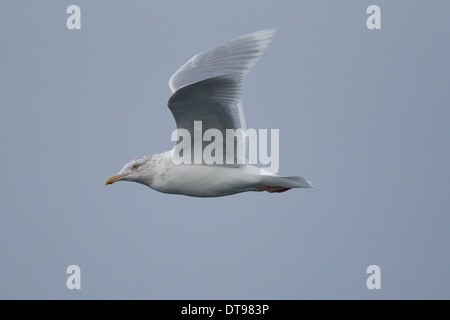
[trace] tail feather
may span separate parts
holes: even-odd
[[[296,183],[298,184],[300,188],[312,188],[313,186],[311,182],[301,177],[297,176],[291,176],[289,177],[281,177],[283,178]]]
[[[265,190],[271,192],[266,188],[276,188],[271,190],[277,190],[278,187],[280,191],[272,191],[275,192],[281,192],[285,191],[291,188],[310,188],[314,186],[307,180],[301,177],[296,176],[284,177],[280,176],[262,175],[262,181],[261,190]],[[288,189],[284,191],[283,189]]]

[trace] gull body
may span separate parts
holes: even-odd
[[[202,121],[203,133],[209,129],[216,129],[225,135],[226,129],[246,129],[241,97],[242,85],[243,80],[268,46],[274,34],[274,30],[270,29],[249,34],[227,42],[217,47],[194,56],[169,79],[169,86],[173,93],[167,104],[175,119],[178,130],[183,129],[194,135],[194,121]],[[140,183],[160,192],[197,197],[214,197],[225,196],[248,191],[284,192],[292,188],[307,188],[312,187],[310,182],[300,177],[283,177],[272,174],[252,165],[242,164],[240,157],[245,154],[245,136],[236,136],[235,144],[231,146],[233,159],[225,165],[200,163],[201,164],[174,164],[173,157],[177,151],[176,146],[171,150],[158,154],[136,158],[127,163],[118,173],[107,178],[105,184],[111,184],[117,181],[130,181]],[[228,153],[230,148],[227,144],[223,150],[225,158]],[[194,153],[194,144],[191,148],[183,151]],[[202,145],[200,153],[206,146]]]
[[[117,181],[131,181],[143,184],[157,191],[164,193],[185,195],[195,197],[216,197],[229,195],[249,191],[257,191],[280,192],[286,191],[291,188],[312,187],[309,182],[299,177],[281,177],[273,175],[269,173],[261,174],[261,169],[257,167],[248,165],[244,167],[236,167],[216,166],[197,164],[192,164],[188,165],[184,164],[175,165],[171,159],[172,150],[166,152],[149,156],[141,157],[134,159],[128,163],[116,174],[107,179],[106,184],[111,184]]]

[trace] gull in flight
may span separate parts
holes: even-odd
[[[129,162],[117,173],[107,178],[105,184],[109,185],[119,181],[131,181],[143,184],[159,192],[197,197],[219,197],[249,191],[266,191],[270,193],[284,192],[293,188],[309,188],[313,185],[303,178],[296,176],[282,177],[269,172],[245,162],[247,152],[245,138],[245,121],[241,98],[242,84],[243,80],[257,62],[275,34],[274,29],[268,29],[242,36],[209,50],[196,55],[180,68],[169,80],[169,87],[173,93],[168,102],[168,106],[174,117],[177,127],[178,142],[173,149],[163,153],[135,158]],[[225,135],[230,128],[235,131],[232,144],[216,144],[215,159],[224,160],[211,163],[202,158],[199,162],[197,155],[204,155],[208,144],[195,138],[196,134],[202,137],[209,131]],[[190,134],[194,139],[186,139],[186,134]],[[185,161],[176,161],[181,156]]]

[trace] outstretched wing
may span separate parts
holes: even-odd
[[[269,29],[245,35],[225,43],[217,47],[194,56],[170,78],[169,85],[173,93],[169,100],[168,105],[175,119],[178,129],[188,130],[191,135],[191,143],[192,163],[199,163],[194,161],[194,150],[198,153],[203,151],[210,142],[202,143],[201,149],[194,149],[194,133],[197,128],[197,136],[203,137],[204,133],[209,129],[216,129],[221,132],[223,139],[223,163],[237,165],[244,163],[245,151],[245,140],[244,133],[246,129],[244,114],[241,101],[242,81],[259,59],[274,35],[275,30]],[[226,129],[235,129],[235,137],[233,145],[226,144]],[[195,121],[201,121],[201,129],[193,125]],[[233,160],[229,159],[231,153]]]

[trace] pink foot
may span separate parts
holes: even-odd
[[[268,186],[260,186],[259,189],[266,191],[270,193],[279,193],[284,192],[291,189],[291,188],[280,187]]]

